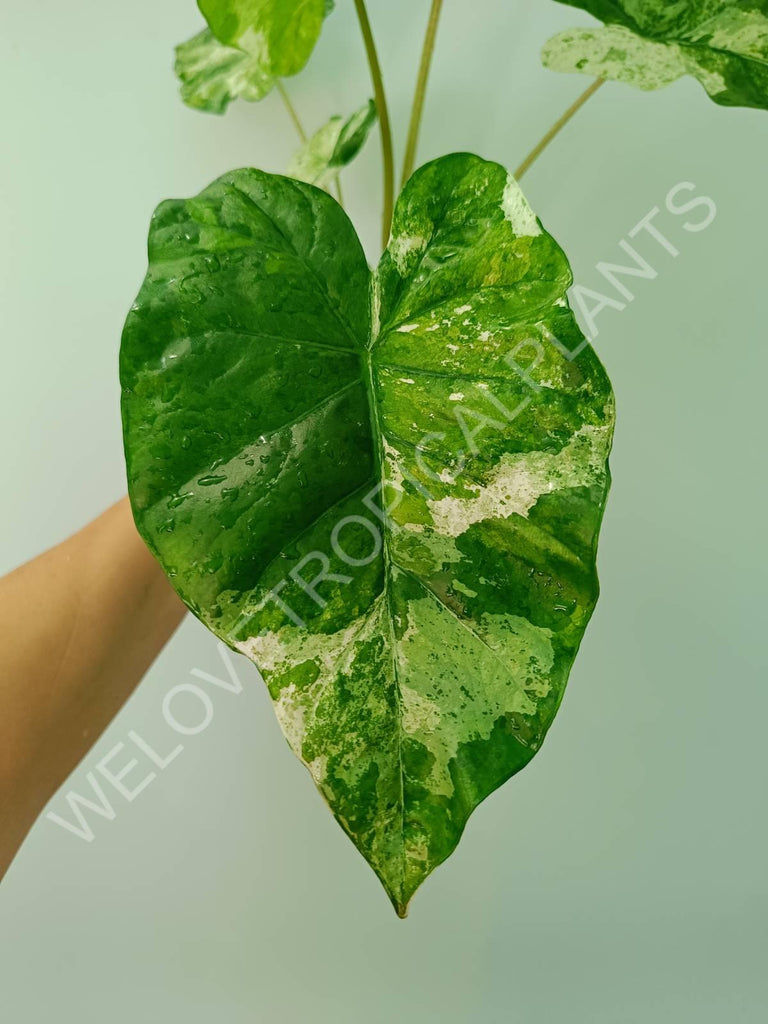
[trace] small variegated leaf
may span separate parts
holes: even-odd
[[[277,77],[289,76],[297,73],[304,67],[319,37],[323,21],[334,7],[325,0],[198,0],[198,5],[215,36],[224,44],[236,47],[254,56],[265,73]]]
[[[274,86],[276,80],[265,73],[256,59],[243,51],[221,44],[208,28],[176,48],[175,72],[181,83],[181,96],[185,103],[196,109],[218,114],[223,113],[230,102],[237,98],[253,101],[258,101],[268,94]]]
[[[668,84],[687,74],[696,78],[715,102],[722,105],[768,109],[768,0],[681,0],[671,3],[661,0],[559,0],[588,11],[606,23],[605,28],[569,30],[556,35],[544,47],[543,58],[544,65],[556,71],[580,72],[591,76],[621,81],[645,90],[652,90]]]
[[[339,116],[331,117],[329,121],[301,146],[292,159],[287,172],[289,176],[324,188],[339,170],[350,163],[360,152],[377,118],[374,100],[370,100],[347,120]]]
[[[472,809],[536,754],[561,702],[568,675],[597,599],[596,544],[609,483],[607,463],[614,422],[612,389],[597,356],[582,337],[565,296],[573,278],[565,255],[533,214],[518,186],[502,167],[466,153],[428,163],[411,177],[396,205],[391,243],[373,273],[346,213],[326,193],[308,184],[250,169],[225,174],[194,199],[163,202],[151,220],[148,274],[126,322],[121,349],[122,408],[130,494],[138,528],[185,602],[220,638],[255,661],[264,675],[282,728],[338,820],[376,872],[400,916],[424,878],[455,849]]]

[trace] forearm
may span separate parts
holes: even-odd
[[[180,622],[186,610],[135,530],[128,502],[125,498],[74,536],[0,580],[0,877],[42,808],[115,716]]]

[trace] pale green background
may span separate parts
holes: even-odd
[[[95,820],[96,841],[87,845],[44,819],[34,830],[0,889],[0,1017],[14,1024],[172,1022],[524,1022],[528,1024],[714,1024],[765,1021],[768,1007],[767,925],[765,528],[767,491],[764,470],[768,112],[719,109],[688,80],[653,95],[611,84],[595,97],[525,180],[530,201],[569,254],[581,284],[599,288],[596,262],[619,258],[618,240],[679,181],[690,180],[718,203],[718,220],[704,233],[689,234],[667,213],[658,222],[682,252],[676,261],[648,241],[637,244],[659,270],[658,280],[636,282],[637,300],[622,313],[605,312],[597,346],[616,384],[620,418],[600,560],[603,594],[557,721],[539,758],[474,814],[459,850],[417,896],[408,922],[397,922],[376,879],[333,821],[283,740],[254,671],[239,661],[244,694],[214,693],[215,720],[132,805],[119,802],[114,822]],[[121,322],[145,271],[145,233],[152,207],[163,197],[189,195],[232,166],[284,168],[295,140],[278,100],[237,105],[222,119],[183,108],[170,69],[172,47],[201,23],[192,0],[4,1],[0,50],[2,111],[1,228],[3,501],[0,568],[8,569],[70,532],[123,492],[116,363]],[[465,148],[514,166],[587,81],[542,70],[537,51],[552,32],[590,19],[556,3],[447,0],[423,132],[422,159]],[[160,701],[196,667],[221,674],[215,640],[190,619],[70,785],[82,791],[85,772],[132,728],[162,748],[170,743]],[[308,72],[292,85],[296,101],[309,124],[359,105],[370,90],[350,0],[339,0]],[[371,5],[399,137],[403,135],[427,0],[374,0]],[[351,210],[373,258],[379,192],[376,142],[345,181]]]

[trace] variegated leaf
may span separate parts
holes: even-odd
[[[193,108],[221,114],[235,98],[258,102],[272,90],[278,77],[296,73],[304,66],[317,40],[323,19],[334,9],[332,0],[240,0],[210,0],[200,5],[211,27],[176,47],[175,71],[181,83],[182,100]]]
[[[238,48],[252,55],[266,74],[278,77],[294,75],[304,67],[319,37],[324,18],[334,8],[323,0],[198,0],[198,5],[215,36],[224,44]]]
[[[339,116],[333,117],[309,139],[300,148],[294,156],[287,170],[288,176],[325,188],[335,174],[343,167],[348,165],[360,152],[377,118],[374,100],[370,100],[346,120]]]
[[[645,90],[657,89],[688,74],[698,79],[715,102],[722,105],[768,108],[768,0],[681,0],[671,3],[660,0],[559,0],[588,11],[606,23],[605,28],[568,30],[549,40],[543,51],[544,65],[555,70],[570,72],[578,71],[592,76],[621,81]]]
[[[614,419],[612,390],[599,361],[580,333],[565,297],[572,278],[565,255],[532,213],[515,181],[499,165],[461,153],[434,161],[413,174],[397,204],[391,242],[376,271],[370,272],[351,223],[331,197],[310,185],[248,169],[224,175],[192,200],[161,203],[151,223],[148,274],[125,326],[121,355],[124,427],[130,491],[137,525],[186,603],[218,636],[256,662],[267,682],[283,730],[343,828],[374,869],[401,916],[419,885],[453,850],[474,807],[535,755],[558,709],[568,675],[597,598],[596,543],[609,483],[607,464]]]
[[[253,101],[259,101],[273,89],[276,80],[264,72],[259,63],[254,57],[240,50],[220,44],[208,28],[176,48],[175,72],[181,83],[181,96],[185,103],[194,108],[217,114],[223,113],[230,102],[237,98]]]

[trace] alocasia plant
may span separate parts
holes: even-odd
[[[287,178],[250,168],[226,173],[192,199],[164,201],[151,220],[148,274],[126,322],[121,351],[122,408],[130,494],[138,528],[190,609],[228,644],[254,660],[265,676],[282,728],[338,820],[376,872],[400,916],[423,879],[452,852],[475,806],[535,756],[558,708],[570,670],[597,598],[596,545],[609,484],[608,459],[614,423],[613,396],[605,372],[577,325],[565,296],[573,278],[565,255],[534,215],[516,182],[607,75],[660,85],[683,55],[718,101],[765,103],[762,3],[578,3],[607,21],[611,47],[621,31],[624,49],[582,51],[573,64],[599,76],[512,175],[470,153],[445,156],[413,172],[425,91],[442,3],[432,0],[396,207],[391,132],[383,80],[364,0],[354,0],[376,97],[345,122],[336,116],[309,139],[279,79],[304,67],[331,5],[320,0],[199,0],[210,27],[177,49],[177,69],[187,103],[220,113],[235,96],[258,100],[276,85],[303,140]],[[373,271],[343,207],[322,189],[357,153],[377,118],[383,146],[383,256]],[[571,33],[547,50],[567,63],[580,35]]]
[[[564,297],[572,280],[566,257],[533,216],[515,182],[498,166],[461,153],[433,162],[412,176],[397,204],[390,246],[371,275],[352,225],[333,199],[308,185],[253,170],[232,171],[190,201],[168,201],[158,208],[150,232],[150,271],[126,324],[122,352],[123,407],[131,494],[139,528],[187,603],[215,633],[257,662],[267,680],[281,725],[340,822],[372,865],[401,915],[418,885],[452,851],[474,806],[534,756],[554,715],[597,594],[594,551],[607,488],[613,409],[610,385],[593,351],[566,356],[583,341]],[[511,356],[518,350],[526,367],[534,349],[541,356],[532,374],[516,372]]]

